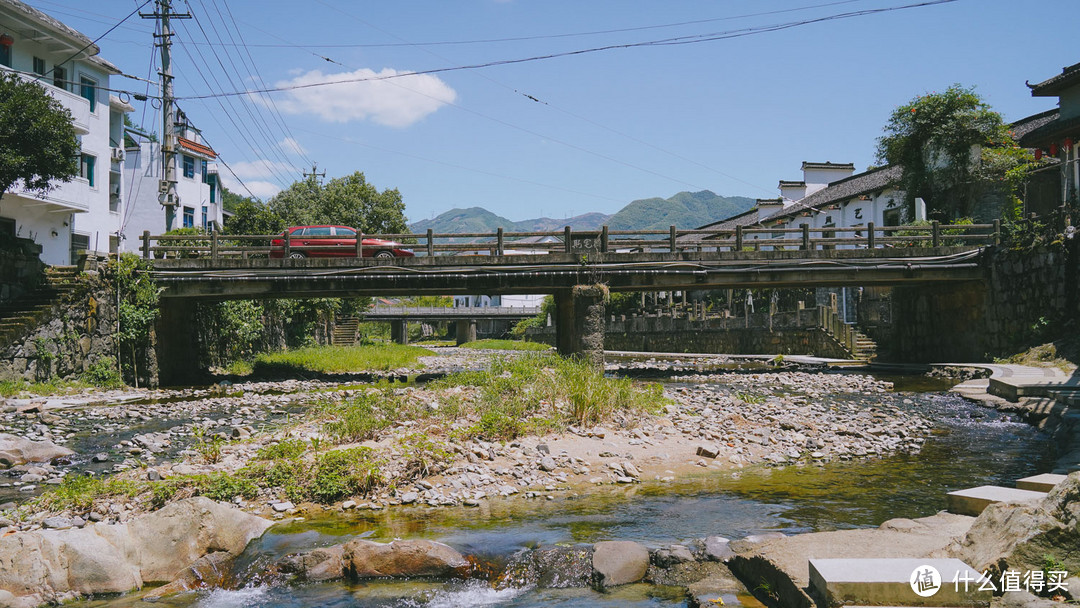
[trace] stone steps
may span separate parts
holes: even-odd
[[[0,344],[11,345],[28,335],[36,327],[50,318],[65,295],[69,294],[78,287],[79,272],[73,265],[63,267],[50,267],[45,270],[45,282],[35,290],[18,299],[0,306]]]
[[[1058,484],[1064,481],[1068,477],[1065,475],[1047,473],[1024,478],[1016,481],[1016,487],[1019,489],[1040,492],[1049,492]]]
[[[809,560],[810,592],[825,607],[857,605],[878,606],[914,606],[941,607],[989,605],[993,594],[989,591],[978,591],[978,583],[970,584],[965,591],[963,583],[954,585],[953,580],[976,579],[981,575],[972,567],[957,559],[899,558],[875,559],[814,559]],[[912,588],[912,579],[929,567],[938,570],[937,590],[923,598]]]
[[[355,344],[359,326],[359,320],[354,317],[346,317],[336,320],[333,332],[332,331],[331,341],[333,345],[347,346]]]
[[[950,492],[946,495],[947,501],[947,510],[951,513],[974,516],[978,516],[987,506],[1000,502],[1018,504],[1036,502],[1047,496],[1046,492],[1035,491],[997,486],[980,486],[972,488]]]

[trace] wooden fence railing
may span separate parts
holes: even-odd
[[[873,222],[862,226],[840,227],[754,228],[737,227],[731,230],[678,229],[673,225],[667,230],[609,230],[606,225],[599,230],[574,231],[569,227],[557,232],[504,232],[501,228],[494,232],[472,233],[435,233],[369,234],[337,244],[311,244],[311,241],[342,241],[339,237],[303,237],[304,245],[298,237],[287,235],[227,235],[216,233],[193,235],[152,235],[147,231],[142,234],[142,255],[146,258],[166,258],[289,257],[296,252],[343,257],[368,257],[386,248],[364,244],[364,238],[394,241],[419,256],[462,254],[491,255],[542,254],[557,252],[580,253],[778,250],[804,250],[850,248],[973,246],[1000,244],[1001,235],[1000,221],[989,224],[943,225],[937,222],[925,225],[875,226]],[[536,237],[550,240],[536,243]]]

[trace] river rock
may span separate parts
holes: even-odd
[[[221,551],[203,556],[186,568],[176,580],[155,589],[143,596],[143,601],[155,601],[162,598],[189,591],[206,588],[218,588],[226,586],[228,580],[231,575],[235,557],[227,552]]]
[[[336,545],[329,547],[316,549],[308,552],[288,556],[277,563],[277,567],[283,572],[296,574],[305,580],[312,581],[324,581],[340,579],[345,577],[346,565],[344,545]]]
[[[702,552],[703,558],[713,561],[726,561],[735,555],[729,545],[729,539],[717,536],[712,536],[704,538]]]
[[[1042,569],[1045,555],[1060,559],[1069,572],[1080,570],[1080,554],[1075,549],[1080,546],[1080,472],[1071,474],[1064,482],[1057,485],[1041,502],[1033,504],[992,504],[979,515],[962,541],[958,556],[978,571],[989,570],[997,574],[1008,569],[1024,571]]]
[[[592,564],[593,550],[592,546],[574,546],[572,547],[548,547],[521,551],[513,556],[496,584],[497,589],[537,587],[542,588],[586,588],[593,584],[593,569]]]
[[[593,556],[594,584],[600,589],[640,581],[648,570],[649,562],[649,551],[642,545],[632,541],[607,541],[594,544]]]
[[[344,544],[344,551],[350,574],[359,579],[389,577],[447,576],[453,574],[459,569],[466,567],[468,563],[460,553],[447,545],[429,540],[406,540],[396,541],[386,544],[366,540],[358,539]]]
[[[35,605],[47,602],[59,602],[90,594],[121,593],[140,588],[145,582],[172,582],[190,565],[209,552],[223,551],[233,556],[238,555],[250,540],[261,535],[272,523],[204,497],[198,497],[175,502],[158,511],[134,519],[126,524],[89,526],[64,530],[44,530],[17,533],[0,538],[0,589],[10,591],[18,601]]]
[[[76,453],[67,447],[59,446],[48,440],[38,441],[32,441],[28,439],[5,433],[0,433],[0,464],[9,467],[30,462],[51,462],[57,459],[71,456]]]

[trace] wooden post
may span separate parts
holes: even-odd
[[[426,232],[427,242],[426,240],[427,248],[427,256],[434,256],[433,230],[434,229],[429,228]]]
[[[807,251],[811,249],[810,242],[810,228],[808,224],[802,224],[801,228],[802,230],[802,239],[801,250]]]
[[[497,255],[504,255],[504,231],[503,227],[497,227]]]
[[[361,231],[357,230],[356,233],[356,238],[354,246],[355,256],[358,260],[362,258],[363,250],[363,245],[362,241],[363,239]]]
[[[743,228],[741,225],[737,225],[735,232],[735,251],[741,252],[743,249]]]
[[[602,226],[600,241],[600,251],[605,254],[608,250],[609,232],[608,225]]]
[[[994,227],[993,238],[992,242],[996,246],[1001,245],[1001,220],[996,218],[993,222]]]
[[[564,248],[566,253],[572,253],[572,230],[570,226],[564,226]]]
[[[219,249],[218,234],[216,231],[211,234],[211,260],[217,260],[219,256]]]
[[[283,257],[287,258],[291,257],[291,229],[286,228],[284,235],[284,244]]]
[[[147,230],[142,233],[142,242],[143,256],[146,260],[151,258],[150,243],[150,231]]]
[[[876,247],[876,243],[875,226],[874,222],[867,222],[868,235],[867,240],[869,249],[873,249]]]
[[[940,242],[940,222],[937,220],[933,220],[931,224],[932,243],[932,247],[939,247],[941,243]]]
[[[677,253],[677,245],[676,241],[677,235],[676,226],[671,224],[669,232],[669,247],[671,253]]]

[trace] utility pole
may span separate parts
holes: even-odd
[[[171,63],[172,34],[169,19],[191,19],[191,14],[181,14],[172,12],[172,0],[155,0],[155,13],[140,13],[141,18],[158,20],[160,33],[153,34],[159,40],[154,44],[161,48],[161,69],[159,73],[162,98],[163,132],[162,143],[162,173],[159,182],[159,201],[165,209],[166,231],[172,231],[175,227],[176,210],[181,200],[176,190],[176,167],[177,139],[175,125],[175,104]]]
[[[311,173],[303,172],[302,174],[305,179],[311,178],[314,181],[321,177],[321,178],[325,179],[326,175],[325,169],[322,173],[317,173],[317,163],[313,163],[312,169]]]

